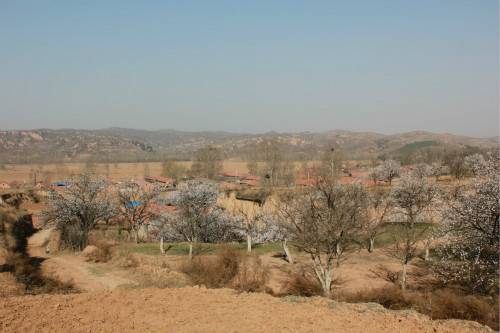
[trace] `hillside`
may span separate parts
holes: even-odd
[[[71,162],[87,160],[92,155],[97,161],[124,162],[159,160],[164,153],[176,159],[188,161],[195,150],[210,145],[222,148],[226,158],[245,158],[246,149],[266,138],[277,137],[283,142],[286,150],[291,154],[301,153],[310,158],[317,157],[328,144],[333,143],[344,152],[353,157],[373,156],[395,152],[413,144],[417,148],[422,146],[422,142],[432,142],[431,146],[476,147],[486,149],[498,147],[498,138],[477,138],[447,134],[438,134],[420,131],[391,135],[363,132],[334,131],[315,133],[308,132],[300,133],[277,133],[253,134],[218,132],[186,132],[171,130],[152,131],[116,128],[99,130],[81,130],[69,129],[53,130],[45,129],[21,131],[0,131],[0,155],[3,163]]]

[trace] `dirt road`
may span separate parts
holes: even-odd
[[[42,229],[30,237],[28,241],[28,254],[32,257],[38,258],[42,261],[41,268],[44,274],[52,275],[65,282],[71,281],[75,287],[83,291],[87,292],[103,290],[114,290],[119,286],[134,283],[128,279],[125,272],[114,270],[109,270],[108,266],[87,262],[84,256],[66,255],[62,254],[54,255],[45,253],[45,248],[44,243],[50,236],[51,229]]]

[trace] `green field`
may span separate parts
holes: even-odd
[[[225,249],[230,248],[240,252],[247,252],[247,242],[240,243],[210,244],[206,243],[194,245],[195,254],[200,255],[213,255],[219,253]],[[151,255],[161,255],[159,242],[154,242],[148,243],[142,242],[138,244],[131,242],[122,242],[114,246],[136,253]],[[375,242],[375,247],[386,247],[391,245],[394,241],[392,235],[395,225],[393,224],[386,224],[381,227]],[[285,254],[280,242],[273,243],[253,244],[251,252],[259,255],[271,253]],[[165,255],[187,256],[189,252],[189,242],[179,242],[177,243],[165,243],[164,247],[166,251]],[[416,223],[417,234],[421,231],[423,231],[421,239],[425,239],[435,226],[425,223]],[[355,238],[355,242],[365,248],[369,242],[367,234],[361,234]],[[293,254],[299,251],[293,246],[293,242],[289,242],[289,248]]]
[[[426,147],[437,146],[439,145],[437,141],[431,140],[433,141],[419,141],[408,144],[398,149],[397,150],[398,153],[411,153],[418,149],[424,148]]]
[[[230,248],[240,252],[247,252],[247,243],[210,244],[204,243],[202,244],[195,244],[194,251],[199,255],[211,255],[219,253],[225,249]],[[161,255],[159,242],[145,243],[136,244],[131,242],[129,243],[122,243],[115,245],[118,247],[129,250],[132,252],[149,255]],[[180,242],[178,243],[165,243],[164,247],[166,251],[165,255],[187,256],[189,252],[189,242]],[[280,243],[268,243],[264,244],[254,244],[252,248],[252,253],[258,254],[277,253],[284,252]],[[294,251],[293,246],[290,246],[292,252]]]

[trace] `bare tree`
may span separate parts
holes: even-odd
[[[425,249],[424,258],[425,261],[429,261],[430,253],[430,248],[436,238],[440,233],[440,228],[444,219],[443,210],[442,208],[444,204],[443,202],[439,207],[437,204],[431,205],[426,209],[422,212],[422,221],[430,224],[427,232],[423,234],[422,241]]]
[[[334,179],[334,178],[338,177],[340,171],[342,167],[342,155],[339,149],[334,147],[333,143],[328,145],[324,152],[323,151],[322,162],[323,171],[325,178],[330,178]]]
[[[97,169],[97,164],[94,156],[91,156],[87,158],[83,167],[83,171],[85,172],[85,170],[90,170],[90,172],[95,173],[96,167]]]
[[[104,163],[103,168],[104,166],[104,173],[106,177],[109,177],[110,173],[110,164],[111,163],[108,162]]]
[[[220,190],[217,184],[209,182],[202,182],[188,181],[185,186],[174,192],[166,199],[177,207],[174,220],[172,218],[172,227],[190,243],[189,254],[189,258],[193,259],[193,244],[199,240],[204,229],[206,230],[213,221],[213,216],[209,213],[216,203]]]
[[[406,286],[406,281],[407,265],[417,254],[418,249],[417,244],[430,225],[429,223],[424,224],[419,227],[416,223],[420,221],[423,212],[431,206],[436,198],[438,192],[436,187],[432,184],[423,179],[414,178],[407,175],[400,179],[398,183],[392,190],[390,194],[396,205],[395,223],[393,223],[392,235],[394,244],[387,249],[387,253],[398,260],[402,265],[403,270],[402,275],[402,289],[405,290]]]
[[[246,158],[248,171],[252,174],[258,174],[259,172],[258,164],[259,158],[259,151],[258,146],[252,145],[254,146],[249,147]]]
[[[273,199],[273,215],[268,221],[267,226],[273,234],[273,240],[280,241],[285,252],[286,259],[290,264],[294,263],[292,255],[288,247],[288,241],[290,241],[293,236],[293,232],[295,228],[294,222],[296,217],[295,214],[295,202],[294,197],[283,193],[279,198],[275,197]]]
[[[367,233],[369,241],[368,251],[371,253],[373,252],[375,245],[375,241],[376,237],[380,234],[381,225],[385,222],[388,215],[393,205],[393,203],[391,199],[380,194],[374,196],[370,196],[366,206],[365,207],[366,210],[364,216],[362,228]]]
[[[123,218],[134,233],[135,242],[137,245],[139,238],[139,232],[141,227],[145,227],[159,217],[163,213],[162,209],[156,202],[160,193],[157,189],[145,190],[133,182],[123,182],[118,192],[118,198],[122,212]]]
[[[102,179],[94,177],[91,170],[87,169],[80,175],[71,178],[62,193],[52,190],[49,193],[49,200],[47,204],[47,208],[43,213],[46,227],[52,225],[60,232],[60,239],[61,245],[69,248],[75,251],[84,249],[89,243],[89,233],[96,225],[100,221],[107,219],[112,211],[113,207],[112,203],[108,200],[105,182]]]
[[[163,176],[172,178],[177,180],[178,179],[182,177],[186,171],[184,167],[183,166],[179,164],[174,162],[167,157],[164,157],[161,162],[162,171],[161,174]]]
[[[282,143],[276,137],[271,139],[267,139],[260,143],[260,150],[262,158],[264,162],[265,174],[265,178],[269,179],[271,186],[274,186],[283,171],[283,163],[285,159]]]
[[[150,170],[149,163],[143,163],[143,176],[146,177],[150,175]]]
[[[323,289],[325,296],[329,296],[333,282],[334,275],[352,248],[353,236],[357,234],[361,228],[360,221],[362,217],[362,207],[366,204],[367,194],[363,186],[356,184],[342,184],[338,182],[321,182],[316,189],[305,194],[294,198],[293,206],[297,209],[290,215],[293,219],[288,232],[292,235],[293,243],[299,250],[308,254],[311,258],[316,276]]]
[[[456,152],[451,152],[447,154],[446,153],[444,162],[445,164],[448,168],[450,174],[457,179],[457,180],[462,178],[466,175],[467,169],[464,164],[464,157],[462,153]]]
[[[218,177],[220,172],[222,169],[222,155],[220,149],[215,147],[209,146],[208,147],[202,148],[197,151],[195,156],[195,160],[193,163],[191,171],[192,175],[201,176],[208,179],[214,179]]]

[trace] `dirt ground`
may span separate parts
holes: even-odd
[[[20,181],[31,185],[34,181],[35,169],[37,182],[44,180],[50,182],[63,181],[68,175],[81,173],[86,163],[62,163],[58,164],[51,163],[42,165],[30,164],[7,164],[4,169],[0,169],[0,182],[5,182]],[[145,172],[146,164],[150,175],[158,176],[161,175],[162,168],[160,162],[139,162],[137,163],[111,163],[107,165],[102,163],[98,164],[96,168],[97,173],[117,180],[136,177],[134,176],[143,176]],[[248,173],[247,162],[243,161],[223,160],[223,170],[240,173]],[[176,162],[188,169],[192,166],[192,162],[188,161]],[[322,163],[318,161],[308,162],[309,165]],[[300,167],[302,163],[296,162],[296,166]]]
[[[56,255],[46,254],[44,243],[49,237],[51,229],[44,229],[34,234],[28,241],[28,254],[32,257],[42,259],[41,268],[46,275],[55,277],[64,282],[72,282],[79,290],[86,291],[112,290],[122,285],[134,284],[132,280],[128,278],[126,272],[119,270],[109,270],[109,265],[87,262],[83,255]],[[55,249],[54,245],[51,249]]]
[[[50,236],[50,230],[46,229],[34,234],[29,240],[28,252],[31,256],[43,259],[42,270],[64,281],[70,281],[85,293],[68,295],[46,295],[15,297],[0,299],[0,332],[208,332],[212,331],[223,332],[413,332],[487,332],[491,330],[476,323],[456,320],[438,321],[412,311],[390,311],[377,304],[350,304],[337,302],[320,297],[306,298],[293,296],[278,298],[266,294],[252,293],[242,293],[227,289],[206,289],[202,287],[193,287],[158,289],[153,288],[124,290],[128,286],[133,286],[135,282],[130,270],[121,270],[109,264],[88,263],[83,255],[67,254],[45,254],[43,245]],[[361,252],[353,255],[350,261],[343,266],[342,275],[344,282],[343,289],[354,290],[377,287],[386,282],[368,277],[370,267],[379,263],[392,264],[382,251],[371,254]],[[263,263],[270,267],[272,276],[269,286],[278,292],[282,281],[287,275],[288,264],[281,258],[268,254],[262,256]],[[158,256],[140,255],[141,269],[159,260]],[[162,261],[171,267],[183,259],[177,256],[161,256]],[[297,255],[295,268],[307,265],[307,258]]]
[[[277,298],[266,294],[252,293],[241,293],[227,289],[208,290],[203,287],[192,287],[157,289],[153,288],[135,289],[140,283],[132,272],[148,274],[152,271],[169,274],[169,270],[186,258],[178,256],[155,256],[134,254],[138,257],[139,267],[131,269],[121,269],[110,263],[88,263],[82,254],[64,253],[54,253],[56,245],[51,243],[52,253],[47,255],[44,250],[46,241],[51,239],[50,230],[46,229],[38,232],[28,239],[28,252],[30,256],[40,259],[42,271],[63,281],[70,281],[84,293],[68,295],[44,295],[0,298],[0,332],[205,332],[209,331],[226,332],[462,332],[491,332],[490,328],[471,322],[456,320],[432,320],[413,311],[390,311],[377,304],[345,304],[319,297],[310,298],[294,297]],[[400,267],[380,249],[369,255],[366,250],[361,250],[342,265],[341,276],[343,283],[340,288],[353,291],[379,287],[388,283],[381,279],[372,277],[370,270],[383,263],[394,269]],[[290,271],[290,265],[279,256],[271,253],[260,256],[271,272],[269,287],[278,294]],[[308,266],[308,259],[303,255],[296,255],[294,269]],[[23,203],[22,207],[34,213],[41,209],[42,204]],[[39,227],[39,221],[35,219],[35,226]]]
[[[434,321],[413,311],[389,311],[376,304],[345,304],[318,298],[309,299],[293,297],[281,299],[265,294],[248,294],[226,289],[210,290],[197,287],[186,287],[177,289],[122,290],[70,295],[47,295],[15,297],[0,300],[0,332],[162,332],[451,332],[487,332],[491,330],[472,322],[454,320]]]
[[[44,165],[16,164],[6,165],[6,169],[0,169],[0,182],[5,182],[9,183],[16,180],[30,184],[34,183],[34,170],[38,169],[36,177],[38,182],[43,180],[49,182],[61,181],[71,174],[79,174],[84,167],[86,163],[63,163],[59,164],[42,164]],[[131,178],[137,176],[143,176],[145,167],[149,168],[149,174],[157,176],[161,175],[161,162],[150,162],[144,163],[110,163],[108,172],[105,164],[98,164],[96,169],[98,173],[116,179],[120,179]],[[223,163],[223,170],[242,173],[248,171],[246,162],[226,160]],[[187,168],[191,167],[192,162],[177,162]]]

